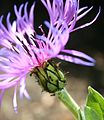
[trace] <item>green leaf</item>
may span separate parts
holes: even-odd
[[[94,120],[103,120],[104,119],[104,99],[102,95],[92,88],[94,88],[88,87],[88,97],[87,97],[87,101],[86,101],[86,108],[85,108],[86,110],[85,111],[87,111],[87,113],[85,112],[85,114],[88,114],[88,112],[90,112],[93,113],[92,116],[96,116],[98,117],[97,119],[94,119]],[[93,119],[87,119],[87,120],[93,120]],[[90,113],[89,114],[90,115]],[[94,112],[94,113],[93,112]],[[99,119],[98,118],[99,118]]]
[[[91,108],[87,106],[86,106],[84,110],[85,116],[85,120],[103,120],[103,118],[100,118],[98,113],[94,110]]]

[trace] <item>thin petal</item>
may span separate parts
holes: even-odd
[[[17,92],[17,86],[16,86],[14,91],[13,102],[14,111],[17,113],[18,113],[17,102],[17,94],[16,96]]]
[[[71,55],[75,55],[74,56],[83,58],[92,62],[95,62],[95,60],[91,57],[87,55],[84,53],[74,50],[62,50],[62,52],[67,53]]]
[[[56,57],[61,59],[67,61],[77,64],[79,64],[89,66],[94,66],[95,64],[95,60],[89,56],[84,53],[74,50],[62,50],[63,54],[60,54]],[[66,54],[68,55],[63,55]]]
[[[8,13],[7,18],[6,22],[7,20],[7,26],[9,31],[11,31],[11,26],[12,28],[10,21],[10,13]]]
[[[87,10],[83,13],[77,17],[77,21],[83,17],[92,10],[93,6]],[[80,13],[82,9],[83,10],[82,8],[80,11]]]
[[[82,60],[78,58],[75,58],[71,56],[63,55],[59,54],[61,55],[57,55],[57,58],[67,61],[73,63],[82,65],[87,66],[94,66],[95,64],[91,62],[87,62]]]
[[[20,81],[20,98],[23,99],[24,92],[26,85],[26,76],[25,76],[21,78]]]
[[[34,17],[34,13],[35,1],[30,10],[29,19],[30,23],[34,24],[33,23]]]
[[[24,93],[25,97],[30,100],[31,98],[29,94],[25,88]]]

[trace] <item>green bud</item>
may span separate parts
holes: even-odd
[[[57,91],[61,90],[65,87],[66,81],[64,75],[59,69],[57,65],[52,61],[47,61],[49,62],[45,62],[41,67],[36,67],[33,72],[34,74],[35,72],[35,74],[38,78],[39,85],[44,89],[42,90],[44,90],[50,93],[55,93]]]

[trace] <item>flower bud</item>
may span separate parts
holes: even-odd
[[[43,89],[44,90],[50,93],[55,93],[55,92],[63,89],[65,85],[66,81],[64,75],[59,69],[57,65],[52,61],[47,61],[49,62],[44,62],[41,68],[40,66],[35,68],[34,72],[38,79],[39,84]]]

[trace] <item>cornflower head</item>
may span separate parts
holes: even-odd
[[[38,77],[39,81],[39,83],[43,88],[45,90],[51,93],[53,93],[57,91],[62,89],[65,85],[65,79],[63,74],[59,69],[56,64],[50,60],[53,58],[57,58],[77,64],[79,64],[87,66],[92,66],[95,64],[95,60],[89,56],[81,52],[74,50],[68,50],[64,49],[65,46],[69,39],[69,37],[70,33],[76,30],[87,26],[93,23],[97,18],[100,12],[100,9],[97,15],[94,19],[94,20],[89,23],[88,23],[77,28],[74,28],[76,22],[89,12],[92,8],[89,9],[84,12],[82,11],[88,8],[84,7],[79,9],[79,1],[75,0],[66,0],[64,4],[63,0],[50,0],[41,0],[41,1],[46,8],[49,14],[50,18],[50,22],[45,21],[45,24],[48,28],[48,33],[47,35],[41,27],[42,32],[43,30],[43,35],[38,35],[34,29],[34,11],[35,3],[32,5],[29,12],[27,12],[27,7],[28,3],[24,4],[22,4],[18,10],[15,4],[14,9],[14,11],[16,16],[16,20],[14,20],[11,24],[10,19],[10,13],[8,13],[6,21],[7,21],[7,27],[4,26],[2,22],[3,16],[0,17],[0,47],[1,45],[0,54],[0,88],[1,92],[0,96],[0,100],[1,102],[4,92],[9,88],[14,87],[13,103],[14,109],[16,112],[17,110],[17,99],[16,101],[17,87],[21,88],[20,89],[20,99],[24,96],[30,99],[30,97],[26,89],[26,78],[27,74],[31,74],[30,75],[34,74]],[[66,53],[68,55],[63,55]],[[24,14],[21,13],[24,12]]]

